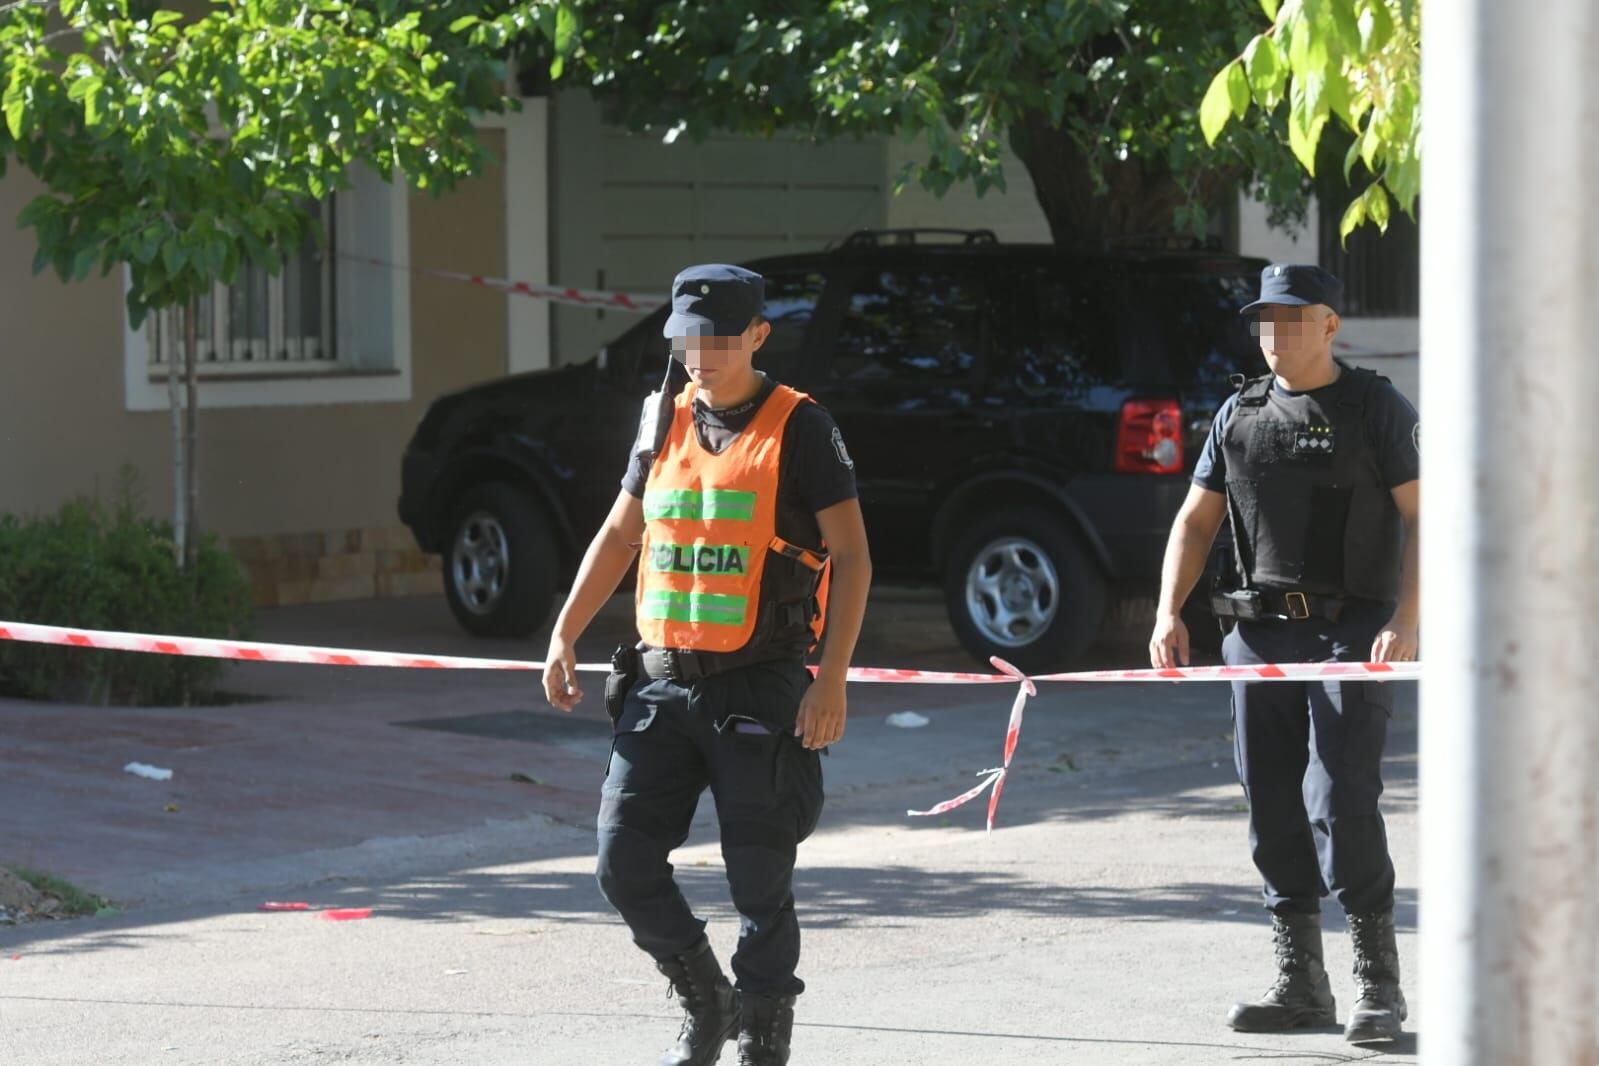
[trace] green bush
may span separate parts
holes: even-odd
[[[0,619],[72,627],[225,638],[243,637],[248,626],[251,608],[249,584],[242,567],[210,536],[202,538],[194,574],[183,574],[176,562],[171,525],[141,518],[132,482],[125,481],[113,506],[85,498],[67,503],[55,515],[34,517],[0,516]],[[187,705],[210,698],[226,667],[222,661],[141,653],[97,651],[0,641],[0,689],[21,697],[138,705]]]

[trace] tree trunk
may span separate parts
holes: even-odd
[[[173,524],[176,561],[180,568],[187,565],[188,548],[187,503],[185,488],[187,483],[183,403],[179,386],[176,346],[173,342],[178,335],[179,310],[174,307],[158,311],[158,343],[166,350],[162,353],[166,362],[167,380],[174,471],[173,478]]]
[[[1191,190],[1182,186],[1160,163],[1133,158],[1126,161],[1106,159],[1103,175],[1106,187],[1102,193],[1094,188],[1086,154],[1066,130],[1052,126],[1042,112],[1031,112],[1012,133],[1013,147],[1027,168],[1056,245],[1096,243],[1116,238],[1182,236],[1174,219],[1175,209],[1196,202],[1214,214],[1225,206],[1225,198],[1236,190],[1241,174],[1230,168],[1206,173]]]
[[[183,485],[186,533],[184,569],[192,574],[196,571],[199,546],[198,502],[199,490],[197,451],[198,390],[196,377],[197,351],[197,298],[191,296],[185,311],[185,366],[186,406],[184,450],[185,454],[185,480]]]

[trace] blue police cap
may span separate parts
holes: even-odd
[[[703,264],[687,268],[677,275],[672,286],[672,311],[663,328],[663,336],[670,338],[692,336],[738,336],[744,332],[764,306],[764,277],[741,267],[719,264]]]
[[[1277,263],[1262,269],[1260,297],[1255,301],[1242,308],[1240,314],[1252,314],[1267,305],[1305,306],[1323,303],[1341,314],[1343,284],[1336,276],[1316,265]]]

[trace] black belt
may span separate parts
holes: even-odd
[[[641,645],[637,652],[640,675],[651,680],[665,679],[686,683],[690,683],[717,674],[758,663],[790,658],[803,659],[804,651],[793,646],[769,645],[723,653],[705,652],[682,649],[658,648]]]
[[[1212,595],[1212,610],[1217,617],[1247,620],[1271,619],[1276,620],[1305,620],[1316,618],[1334,622],[1339,620],[1349,601],[1345,598],[1313,594],[1292,590],[1259,589],[1255,590],[1238,590]]]

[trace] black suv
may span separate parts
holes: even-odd
[[[885,580],[941,583],[953,628],[974,656],[1000,655],[1033,672],[1071,662],[1098,634],[1110,596],[1149,597],[1157,590],[1164,542],[1214,412],[1229,392],[1231,374],[1264,370],[1258,348],[1236,311],[1255,296],[1262,262],[1206,249],[1113,248],[1090,252],[998,243],[989,231],[959,232],[953,242],[920,241],[929,231],[859,232],[830,251],[765,259],[746,264],[765,276],[771,334],[756,367],[820,400],[840,425],[856,469],[876,573]],[[503,379],[439,398],[426,414],[404,456],[400,515],[425,551],[443,553],[446,594],[460,624],[479,635],[524,635],[541,626],[617,492],[644,395],[659,384],[667,356],[662,310],[648,316],[587,362]]]

